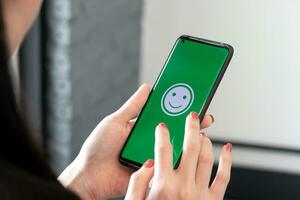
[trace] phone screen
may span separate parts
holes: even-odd
[[[154,86],[146,104],[141,112],[135,125],[121,153],[120,160],[129,163],[134,166],[141,166],[146,160],[154,158],[155,128],[159,123],[164,122],[169,127],[171,142],[173,146],[173,163],[175,167],[181,155],[184,136],[185,119],[190,112],[195,111],[200,113],[212,93],[211,92],[214,86],[217,81],[222,69],[230,59],[232,53],[227,46],[219,45],[208,43],[182,36],[176,42]]]

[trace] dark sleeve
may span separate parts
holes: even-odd
[[[47,178],[42,178],[35,175],[29,173],[7,161],[1,158],[0,159],[0,199],[3,200],[38,200],[80,200],[77,196],[63,187],[56,179]]]

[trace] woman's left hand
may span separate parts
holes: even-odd
[[[112,197],[124,195],[127,189],[130,177],[134,171],[120,164],[118,160],[119,155],[124,144],[134,124],[136,118],[146,102],[150,92],[150,87],[144,83],[138,90],[119,110],[102,120],[84,143],[80,152],[76,158],[63,172],[58,179],[62,184],[76,193],[83,199],[106,199]],[[205,116],[201,126],[203,128],[210,126],[213,121],[212,116]]]

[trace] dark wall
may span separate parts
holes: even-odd
[[[300,184],[300,176],[296,174],[281,173],[269,171],[255,169],[241,168],[233,167],[232,171],[231,180],[228,188],[226,193],[226,197],[231,200],[266,200],[270,199],[275,200],[293,200],[300,199],[300,192],[299,188]]]
[[[72,1],[72,10],[71,35],[72,39],[70,56],[72,68],[72,89],[73,115],[72,128],[73,132],[72,141],[72,147],[73,157],[77,154],[84,140],[102,118],[116,110],[134,91],[137,87],[138,81],[138,69],[139,67],[141,26],[142,0],[118,0],[114,1],[108,0],[91,0],[87,1],[81,0]]]

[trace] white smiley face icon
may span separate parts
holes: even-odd
[[[193,102],[194,98],[194,93],[192,88],[188,85],[184,83],[179,83],[174,85],[173,85],[167,89],[162,98],[161,103],[162,110],[168,115],[171,116],[177,116],[182,114],[189,109]]]

